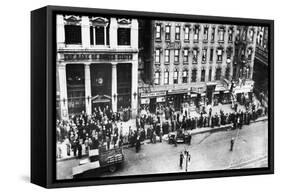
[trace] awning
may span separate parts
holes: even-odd
[[[93,97],[92,98],[92,103],[95,103],[93,104],[98,103],[110,103],[111,101],[111,97],[107,95],[97,95]]]

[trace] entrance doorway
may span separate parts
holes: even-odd
[[[122,63],[117,65],[117,95],[118,93],[117,100],[117,109],[126,108],[131,106],[131,96],[132,78],[132,64]]]

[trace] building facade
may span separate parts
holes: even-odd
[[[138,22],[136,19],[116,18],[110,18],[95,16],[57,15],[56,18],[57,58],[56,62],[57,68],[57,116],[62,119],[68,119],[70,115],[85,112],[90,115],[95,108],[109,106],[115,112],[120,108],[125,108],[130,107],[134,116],[137,113],[138,99]]]
[[[256,27],[215,24],[194,23],[163,21],[152,21],[152,50],[151,54],[152,58],[149,71],[151,81],[153,84],[145,88],[139,88],[141,106],[150,106],[150,110],[154,112],[156,104],[172,104],[177,111],[183,107],[181,106],[197,107],[203,104],[225,103],[229,102],[231,97],[230,90],[232,80],[239,81],[243,80],[243,88],[241,83],[239,88],[234,87],[235,93],[246,93],[251,92],[253,85],[252,80],[254,61],[256,38],[257,31]]]

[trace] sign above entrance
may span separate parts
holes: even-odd
[[[141,97],[150,97],[165,96],[166,95],[166,91],[161,91],[157,92],[145,93],[141,93]]]
[[[105,53],[97,54],[70,54],[68,53],[63,55],[65,61],[78,61],[83,60],[100,61],[124,61],[131,60],[133,59],[133,55],[128,53],[122,54]]]

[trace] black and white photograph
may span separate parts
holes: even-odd
[[[65,14],[57,13],[55,17],[56,37],[56,129],[56,180],[63,180],[102,177],[118,177],[136,175],[175,174],[227,170],[264,168],[268,167],[269,103],[269,26],[224,23],[172,20],[164,20],[97,14],[78,15],[69,13]]]

